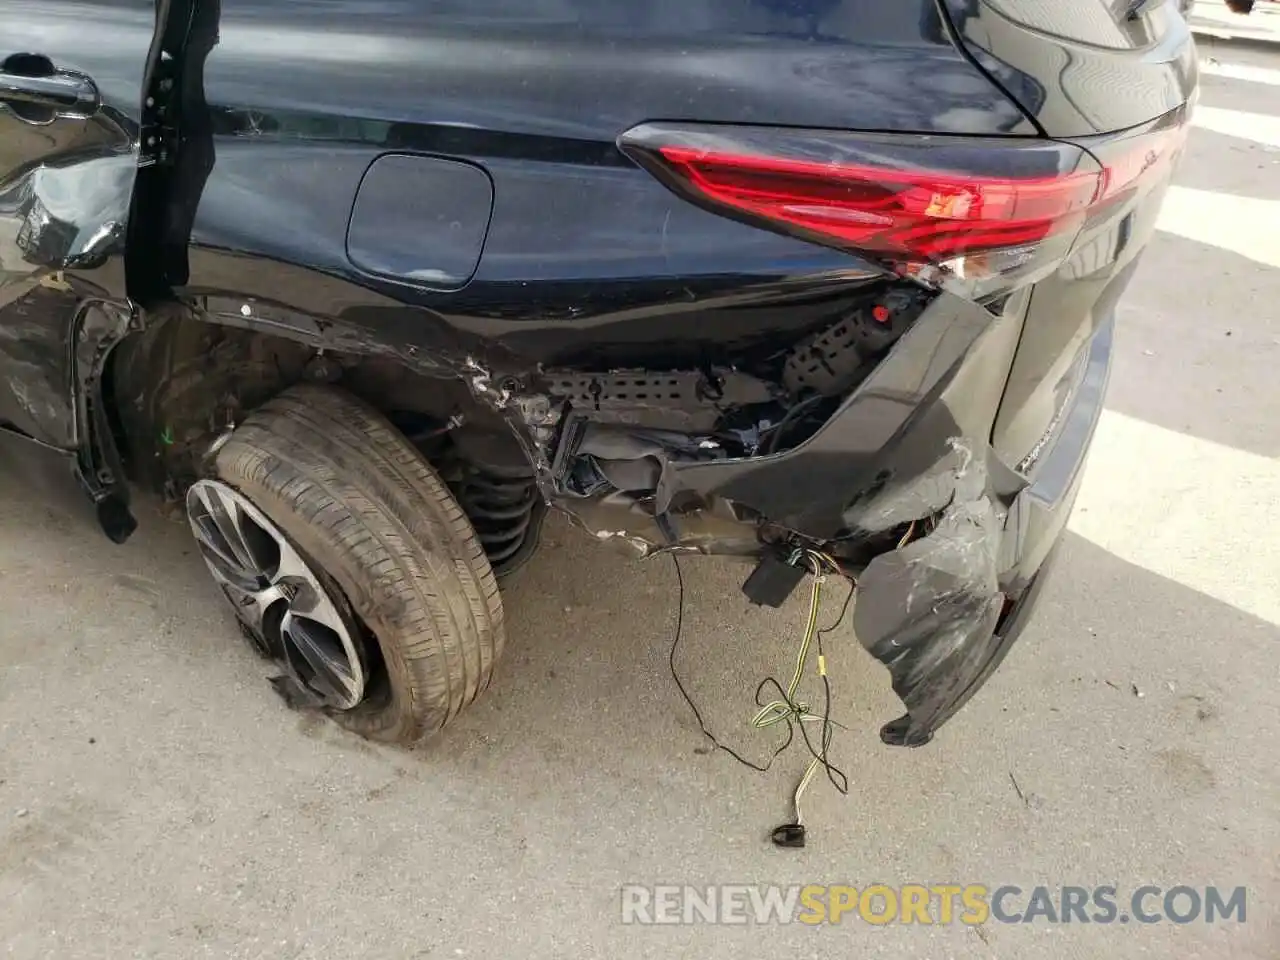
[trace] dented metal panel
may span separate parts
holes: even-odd
[[[124,294],[123,247],[135,165],[127,119],[103,113],[86,131],[87,140],[72,136],[65,142],[47,138],[60,152],[37,157],[17,172],[0,170],[0,419],[51,445],[67,448],[74,440],[69,362],[75,319],[85,298]],[[0,137],[6,126],[23,122],[0,113]],[[81,127],[84,121],[65,121]]]

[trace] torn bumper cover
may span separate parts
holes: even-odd
[[[853,627],[861,643],[889,669],[893,686],[908,712],[881,728],[881,739],[889,745],[922,746],[991,676],[1023,629],[1052,564],[1079,487],[1084,462],[1101,410],[1111,362],[1112,318],[1105,319],[1081,351],[1078,377],[1028,482],[1014,493],[1009,484],[1020,480],[1000,463],[989,446],[982,444],[983,456],[959,443],[929,483],[954,481],[955,498],[928,536],[873,559],[861,577]]]
[[[858,600],[854,610],[854,631],[865,647],[889,668],[895,690],[907,708],[906,714],[881,729],[886,744],[920,746],[958,708],[987,667],[1000,643],[996,631],[1006,599],[1002,587],[1001,557],[1008,509],[990,488],[984,456],[957,441],[949,464],[927,483],[949,482],[956,495],[927,536],[873,559],[860,578]]]
[[[812,436],[786,453],[710,461],[686,459],[651,435],[645,448],[650,474],[634,483],[613,476],[614,485],[649,487],[654,495],[632,506],[631,515],[651,526],[610,525],[609,499],[559,500],[559,504],[602,538],[618,538],[647,553],[673,549],[749,553],[748,544],[725,531],[746,529],[741,518],[754,516],[787,535],[830,546],[871,540],[914,520],[925,535],[872,557],[860,574],[853,626],[861,643],[886,666],[907,712],[881,729],[882,740],[893,745],[921,745],[964,704],[1001,661],[1016,636],[1074,500],[1080,469],[1100,407],[1110,359],[1110,322],[1102,323],[1082,351],[1071,393],[1043,444],[1036,468],[1024,476],[1002,462],[989,442],[1022,328],[1025,305],[1011,301],[998,313],[945,293],[938,297],[877,367]],[[585,452],[609,455],[610,434],[588,431]],[[682,510],[682,499],[698,506]]]

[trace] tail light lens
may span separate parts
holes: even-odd
[[[895,258],[939,261],[961,254],[1037,242],[1054,232],[1076,229],[1100,188],[1097,171],[1073,172],[1064,175],[1003,179],[972,174],[903,170],[849,163],[834,164],[707,151],[672,145],[657,151],[672,171],[708,201],[849,244],[863,251]]]
[[[756,128],[648,124],[628,132],[619,143],[622,149],[678,192],[706,208],[751,223],[880,259],[908,275],[958,278],[1007,289],[1013,281],[1030,281],[1060,263],[1087,221],[1166,171],[1182,144],[1185,128],[1179,123],[1158,132],[1133,138],[1115,160],[1104,166],[1084,147],[1056,141],[872,135]]]

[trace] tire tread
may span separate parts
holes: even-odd
[[[354,609],[377,637],[390,680],[391,696],[384,706],[365,705],[335,716],[344,726],[376,739],[411,741],[445,726],[489,684],[505,643],[503,610],[496,580],[474,530],[452,494],[419,453],[375,409],[333,387],[301,384],[282,393],[251,414],[217,453],[215,472],[259,504],[303,550],[319,560],[346,593]]]

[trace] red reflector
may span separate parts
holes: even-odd
[[[827,237],[868,252],[908,261],[942,262],[964,254],[1035,244],[1053,234],[1078,228],[1091,204],[1101,195],[1103,177],[1096,170],[1049,177],[1002,178],[959,173],[906,170],[731,153],[664,144],[657,149],[670,170],[707,201]]]

